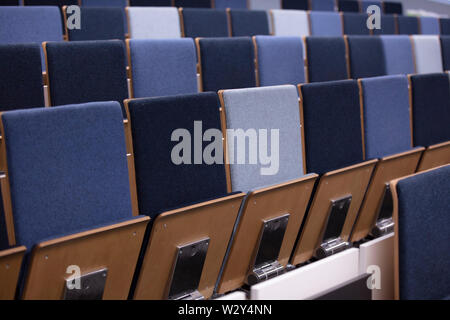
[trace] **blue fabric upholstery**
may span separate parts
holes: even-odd
[[[20,1],[18,0],[3,0],[0,4],[0,6],[18,6],[20,3]]]
[[[420,17],[420,24],[421,34],[437,35],[441,34],[440,33],[439,19],[434,17]]]
[[[172,208],[182,206],[191,203],[225,195],[227,191],[225,168],[224,163],[208,165],[204,162],[194,165],[194,146],[196,139],[203,139],[194,134],[194,121],[202,121],[202,133],[209,129],[221,130],[220,115],[219,111],[220,103],[216,93],[198,93],[200,94],[130,100],[129,107],[134,150],[139,212],[154,218],[160,213]],[[187,129],[191,135],[191,143],[187,144],[192,147],[190,160],[192,164],[174,164],[171,157],[172,149],[181,142],[170,140],[175,129]],[[201,142],[203,149],[211,142]]]
[[[398,26],[398,30],[399,34],[405,34],[409,35],[414,34],[419,34],[419,24],[418,19],[417,17],[405,16],[398,16],[397,18]]]
[[[61,7],[67,5],[78,5],[78,0],[23,0],[24,5],[27,6],[59,6]]]
[[[216,0],[214,1],[215,5],[215,8],[220,9],[230,8],[237,9],[247,9],[247,1],[245,0]]]
[[[362,0],[361,3],[361,11],[362,13],[366,13],[369,6],[374,5],[378,6],[380,9],[380,13],[384,12],[383,11],[383,8],[382,1],[370,0]]]
[[[118,101],[121,105],[128,95],[125,60],[125,50],[123,42],[118,40],[111,40],[107,41],[87,41],[51,43],[47,43],[47,54],[50,97],[52,105],[60,105],[98,101]]]
[[[370,31],[367,27],[366,23],[368,18],[367,14],[354,13],[350,12],[345,12],[343,15],[344,30],[344,34],[349,35],[369,35]]]
[[[362,79],[363,101],[364,105],[363,110],[365,146],[366,159],[378,158],[406,151],[412,148],[410,120],[408,80],[405,75],[397,75],[395,76],[390,76]]]
[[[414,60],[412,49],[411,41],[409,37],[410,36],[402,35],[391,36],[387,35],[388,36],[381,36],[380,38],[382,43],[385,62],[386,62],[386,74],[390,75],[399,74],[410,74],[415,73]]]
[[[444,73],[439,73],[435,74],[431,74],[415,75],[411,77],[413,102],[413,128],[414,146],[428,146],[450,140],[450,91],[449,76]]]
[[[47,108],[12,111],[3,114],[2,118],[5,132],[8,167],[16,239],[17,243],[32,248],[34,244],[57,235],[66,235],[108,223],[114,223],[119,220],[131,219],[131,203],[123,121],[120,106],[117,102],[102,102],[82,105],[73,105],[62,108]]]
[[[244,88],[256,86],[254,63],[254,48],[251,38],[243,37],[236,37],[234,38],[208,38],[199,40],[201,63],[203,91],[217,91],[221,89]]]
[[[282,8],[285,9],[308,10],[309,10],[309,0],[282,0]]]
[[[228,37],[229,35],[227,14],[225,10],[216,10],[201,8],[187,8],[182,10],[184,29],[184,33],[185,37],[190,37],[194,38],[199,37]]]
[[[381,15],[380,22],[381,20],[381,29],[373,29],[373,34],[376,35],[393,35],[397,33],[396,26],[396,20],[394,15],[386,14],[385,15]]]
[[[129,36],[131,39],[172,38],[181,38],[181,27],[178,9],[174,7],[129,7],[127,8],[129,31]]]
[[[269,28],[268,17],[266,11],[258,10],[253,10],[232,9],[230,12],[230,17],[232,33],[232,36],[242,36],[265,35],[269,35]]]
[[[197,84],[196,55],[194,41],[189,38],[184,39],[153,39],[129,40],[134,97],[149,97],[173,95],[178,94],[195,93],[198,91]]]
[[[397,14],[402,15],[403,13],[403,8],[402,3],[398,2],[393,2],[385,1],[383,2],[384,8],[384,13],[389,14]]]
[[[386,70],[382,43],[379,37],[348,36],[351,77],[355,79],[360,78],[380,76],[386,74]]]
[[[359,5],[358,1],[352,0],[338,0],[338,11],[345,12],[359,12]]]
[[[323,174],[327,172],[346,167],[363,161],[361,126],[360,117],[359,88],[356,79],[330,82],[306,84],[301,87],[303,102],[304,135],[306,159],[306,168],[308,173],[313,173]]]
[[[310,15],[311,31],[311,35],[316,36],[342,36],[342,22],[340,14],[335,12],[329,12],[311,11],[309,17]]]
[[[348,79],[349,77],[347,69],[346,50],[345,40],[341,37],[307,37],[306,40],[308,63],[308,76],[309,82],[317,82]]]
[[[81,7],[82,26],[81,29],[68,30],[69,38],[70,41],[95,40],[122,39],[122,41],[125,37],[125,31],[124,27],[125,23],[125,16],[123,8],[87,8]]]
[[[281,1],[279,0],[247,0],[248,5],[248,9],[255,10],[264,10],[277,9],[281,9]]]
[[[239,162],[239,137],[228,135],[229,157],[231,162],[230,169],[232,190],[246,192],[259,188],[277,184],[301,177],[303,173],[301,133],[297,91],[295,86],[288,85],[271,87],[229,90],[224,91],[223,96],[226,115],[227,129],[242,130],[247,133],[251,129],[259,138],[259,142],[253,140],[254,144],[246,141],[245,163]],[[273,155],[279,154],[278,169],[274,163],[271,164],[273,171],[265,175],[262,169],[269,169],[269,164],[263,164],[260,157],[251,162],[249,149],[252,147],[267,141],[267,155]],[[278,152],[272,141],[274,133],[272,130],[278,130],[279,136]],[[267,138],[261,136],[261,130],[267,130]],[[259,152],[266,153],[259,148]],[[245,139],[249,141],[250,137]]]
[[[4,111],[16,109],[35,107],[44,107],[44,96],[42,76],[41,57],[40,46],[36,44],[19,45],[0,45],[0,68],[1,72],[0,83],[0,111]]]
[[[203,8],[211,8],[211,0],[174,0],[174,5],[177,7],[184,7]]]
[[[165,6],[167,7],[172,5],[172,0],[129,0],[130,7],[131,6]]]
[[[301,38],[297,37],[284,37],[262,36],[256,36],[256,42],[258,50],[258,67],[260,86],[267,86],[289,84],[296,85],[305,82],[305,78],[303,50],[303,43]]]
[[[450,18],[440,18],[440,30],[442,35],[450,35]]]
[[[335,0],[312,0],[310,9],[314,11],[335,11]]]
[[[85,7],[118,7],[123,8],[127,6],[127,0],[106,0],[108,1],[102,0],[82,0],[82,6]]]
[[[441,46],[443,62],[444,70],[450,70],[450,36],[442,36],[440,37],[441,41]]]
[[[399,284],[400,299],[409,300],[438,300],[449,296],[450,290],[450,283],[444,274],[450,267],[450,256],[446,253],[450,252],[450,243],[448,239],[450,232],[450,216],[447,211],[450,206],[450,165],[400,180],[397,185],[398,201]]]

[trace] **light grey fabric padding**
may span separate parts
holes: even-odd
[[[308,17],[306,11],[296,10],[271,10],[271,14],[273,15],[273,32],[275,36],[310,36],[310,31]]]
[[[249,9],[256,10],[264,10],[277,9],[281,9],[281,1],[283,0],[248,0],[248,3]]]
[[[414,51],[416,66],[416,73],[439,73],[443,72],[443,68],[441,52],[441,48],[439,36],[429,35],[414,35],[412,37],[414,45]]]
[[[302,148],[298,96],[296,87],[292,85],[242,89],[224,90],[223,95],[226,115],[227,129],[240,129],[249,134],[251,129],[255,133],[259,143],[253,145],[253,150],[257,150],[256,154],[257,158],[256,164],[250,164],[249,154],[250,147],[249,138],[245,138],[245,163],[238,164],[238,139],[227,133],[227,138],[229,152],[232,190],[245,192],[303,177]],[[273,155],[273,159],[277,159],[276,154],[276,148],[270,141],[277,135],[271,130],[278,130],[279,135],[278,146],[278,171],[276,172],[275,160],[271,163],[274,170],[272,175],[262,175],[261,169],[271,167],[261,162],[260,151],[265,155]],[[267,142],[267,148],[260,149],[261,143]],[[266,137],[261,136],[261,130],[266,130]],[[230,153],[233,149],[234,156]]]
[[[179,15],[177,8],[173,7],[127,7],[128,14],[127,16],[129,24],[129,34],[131,39],[169,38],[181,38],[181,31]]]

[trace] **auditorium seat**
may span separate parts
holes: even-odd
[[[342,24],[342,20],[340,14],[336,12],[312,11],[309,15],[310,19],[311,33],[312,36],[342,36],[343,29]]]
[[[16,291],[23,259],[26,249],[23,245],[18,247],[16,247],[2,250],[0,247],[0,283],[2,284],[0,287],[0,301],[9,300],[14,300]]]
[[[442,167],[396,180],[391,182],[391,187],[394,191],[394,200],[396,227],[394,242],[394,260],[395,298],[403,300],[448,300],[450,296],[450,285],[443,274],[450,268],[450,258],[444,253],[449,251],[448,239],[450,220],[448,209],[450,205],[450,164]],[[423,240],[426,234],[426,241]]]
[[[130,188],[122,113],[119,102],[100,102],[80,105],[70,105],[62,107],[10,111],[1,114],[2,152],[9,151],[1,169],[8,172],[6,180],[8,200],[4,198],[5,214],[13,223],[15,235],[9,245],[25,245],[29,250],[23,272],[24,276],[19,287],[20,296],[24,299],[44,300],[77,299],[78,294],[66,288],[67,267],[78,266],[82,275],[98,273],[99,286],[90,291],[92,299],[126,299],[149,217],[132,217]]]
[[[445,35],[450,35],[450,18],[441,18],[439,19],[440,23],[440,34]]]
[[[380,9],[380,13],[383,13],[383,6],[382,1],[372,0],[362,0],[361,3],[361,12],[363,13],[367,13],[367,10],[369,6],[375,5],[379,7]]]
[[[384,58],[386,65],[386,75],[405,74],[411,74],[415,73],[415,65],[411,41],[409,36],[403,35],[384,35],[380,37],[382,43]]]
[[[381,26],[380,24],[381,29],[374,29],[372,30],[374,35],[392,35],[397,34],[396,19],[394,15],[386,14],[382,15],[381,14],[380,20]]]
[[[107,0],[109,1],[101,0],[81,0],[81,6],[86,7],[114,7],[125,8],[127,5],[128,0]],[[134,0],[129,0],[132,1]]]
[[[217,91],[223,89],[255,87],[256,83],[254,57],[254,46],[250,37],[235,37],[233,38],[197,38],[196,41],[198,56],[201,81],[201,91]]]
[[[281,9],[281,0],[248,0],[248,9],[255,10],[264,10],[277,9]]]
[[[131,71],[132,97],[139,98],[194,93],[198,92],[197,85],[197,76],[196,65],[197,61],[194,40],[189,38],[187,39],[145,39],[127,40],[127,46],[130,60],[129,63]]]
[[[356,242],[366,238],[369,234],[376,237],[393,232],[391,199],[390,191],[386,186],[391,180],[415,173],[424,148],[418,148],[412,149],[412,130],[410,116],[409,89],[407,75],[388,76],[362,79],[358,80],[360,88],[363,132],[363,143],[365,159],[379,159],[359,213],[358,218],[352,233],[351,241]]]
[[[79,5],[78,0],[23,0],[24,5],[27,6],[60,6],[58,7],[73,5]]]
[[[19,6],[20,4],[20,0],[3,0],[0,4],[0,6]]]
[[[418,17],[409,16],[405,16],[399,15],[398,17],[397,15],[398,33],[400,34],[413,35],[418,34],[420,33],[419,26],[419,21]]]
[[[450,71],[450,36],[441,36],[440,38],[441,42],[441,46],[443,62],[443,66],[444,70]]]
[[[440,33],[439,19],[434,17],[420,17],[420,33],[424,35],[439,35]]]
[[[180,17],[177,8],[165,7],[127,7],[126,9],[129,29],[129,35],[131,39],[165,38],[180,38],[181,34]]]
[[[386,65],[384,57],[382,41],[379,37],[355,36],[348,36],[346,38],[348,42],[351,77],[352,79],[371,77],[386,75]]]
[[[282,8],[285,9],[304,10],[309,10],[309,0],[282,0]]]
[[[45,107],[44,96],[40,45],[36,44],[20,44],[14,45],[0,44],[0,68],[2,76],[0,78],[0,111],[6,111],[16,109],[21,109],[35,107]]]
[[[214,0],[214,7],[217,9],[224,9],[228,8],[237,9],[247,9],[247,1],[237,0]],[[263,0],[259,0],[260,3]]]
[[[442,55],[440,43],[439,36],[427,35],[414,35],[412,37],[416,69],[416,73],[428,73],[443,72]]]
[[[396,2],[384,1],[383,4],[384,9],[384,13],[389,14],[395,14],[402,15],[403,13],[403,6],[401,2]]]
[[[72,41],[95,40],[102,40],[117,39],[124,40],[125,36],[125,17],[123,8],[112,8],[104,7],[100,8],[80,7],[81,18],[82,17],[81,28],[70,30],[66,24],[66,31],[68,35],[68,40]],[[67,7],[63,7],[63,11],[66,18],[68,16],[66,12]]]
[[[284,37],[262,36],[256,36],[253,39],[255,45],[257,61],[257,68],[258,82],[259,86],[268,86],[288,84],[296,85],[305,82],[305,72],[303,52],[304,52],[302,39],[299,37]]]
[[[50,106],[99,101],[117,101],[121,104],[128,96],[127,82],[125,60],[125,47],[123,42],[119,40],[104,40],[102,41],[52,42],[44,43],[44,49],[46,53],[47,63],[47,72],[50,97]]]
[[[296,248],[292,255],[291,264],[296,265],[304,263],[313,257],[322,258],[344,250],[349,247],[348,241],[377,159],[364,162],[364,155],[362,143],[362,132],[360,114],[360,100],[358,84],[356,80],[342,80],[329,82],[305,84],[299,86],[304,155],[304,167],[305,173],[315,172],[321,175],[320,179],[299,236]]]
[[[312,0],[311,2],[310,9],[313,11],[335,11],[336,9],[336,1],[334,0]]]
[[[193,38],[200,37],[229,37],[229,30],[227,12],[224,10],[216,10],[201,8],[179,8],[182,19],[182,31],[183,37],[189,37]]]
[[[250,36],[259,35],[269,35],[269,23],[268,16],[266,11],[258,10],[252,10],[231,9],[229,12],[231,27],[231,35],[234,37]]]
[[[219,91],[227,131],[232,130],[231,134],[227,133],[227,153],[230,164],[231,190],[248,192],[246,200],[242,207],[239,222],[232,240],[230,252],[218,288],[219,294],[237,289],[245,283],[252,284],[252,280],[248,277],[260,264],[278,262],[280,268],[286,267],[293,248],[317,175],[304,176],[303,171],[301,130],[298,97],[295,85],[277,86]],[[258,256],[261,235],[266,221],[280,218],[277,223],[287,225],[285,231],[271,243],[273,254]],[[245,135],[249,140],[249,149],[243,148],[243,143],[247,145]]]
[[[306,36],[310,35],[310,30],[309,25],[308,16],[306,11],[294,10],[286,10],[270,10],[272,16],[273,22],[273,34],[276,36]]]
[[[349,35],[369,35],[370,31],[367,27],[367,23],[368,15],[364,13],[343,12],[345,13],[341,13],[343,17],[344,34]]]
[[[196,8],[211,8],[212,6],[212,0],[173,0],[173,2],[174,6],[179,7],[184,7],[189,8],[187,7]]]
[[[138,7],[147,6],[165,7],[169,7],[173,5],[172,4],[173,0],[128,0],[130,6],[134,6]]]
[[[428,169],[445,164],[450,163],[450,125],[450,89],[449,76],[445,73],[438,73],[434,74],[423,74],[410,76],[412,96],[413,146],[421,146],[428,147],[424,154],[418,169],[420,171]]]
[[[349,79],[349,76],[347,62],[346,56],[347,56],[345,39],[342,37],[308,37],[305,39],[306,49],[308,82],[318,82]]]
[[[196,94],[128,100],[125,102],[128,118],[131,125],[133,150],[135,161],[136,179],[139,213],[147,215],[154,219],[153,225],[147,236],[144,247],[142,263],[137,270],[136,288],[131,296],[135,299],[172,299],[178,297],[183,290],[196,289],[206,298],[210,298],[217,280],[244,194],[240,193],[229,194],[227,176],[224,160],[223,144],[221,130],[220,103],[216,93],[209,92]],[[173,281],[180,281],[171,284],[173,270],[177,253],[177,248],[204,239],[209,239],[208,254],[202,268],[194,270],[192,262],[190,272],[183,277],[179,270]],[[194,288],[189,287],[193,281]]]
[[[337,0],[338,7],[338,11],[343,12],[359,12],[359,2],[354,0]]]

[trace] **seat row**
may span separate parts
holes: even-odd
[[[3,214],[1,240],[8,249],[0,255],[9,268],[0,272],[4,297],[12,298],[18,282],[17,297],[28,299],[75,299],[86,298],[123,299],[210,298],[282,273],[288,263],[300,267],[314,258],[322,258],[343,250],[371,235],[377,236],[393,230],[392,212],[389,208],[390,189],[386,186],[391,180],[450,162],[450,83],[448,74],[405,75],[306,84],[237,89],[172,96],[126,100],[123,105],[127,117],[124,122],[120,102],[99,102],[3,112],[0,116]],[[96,287],[77,293],[67,287],[74,266],[80,268],[82,283],[97,281]],[[80,86],[97,75],[71,74]],[[24,253],[26,257],[20,280],[19,271]],[[74,95],[65,103],[78,103],[78,96]],[[106,88],[86,88],[84,92],[101,90]]]

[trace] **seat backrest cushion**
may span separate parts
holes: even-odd
[[[202,156],[206,146],[211,143],[203,139],[203,133],[210,129],[221,130],[220,113],[219,114],[220,103],[216,93],[201,93],[190,95],[183,95],[131,100],[128,104],[131,122],[134,151],[139,212],[154,218],[160,213],[173,208],[225,195],[227,191],[225,168],[222,158],[222,163],[206,164]],[[171,153],[178,157],[181,151],[175,147],[183,142],[191,151],[185,163],[176,164]],[[191,137],[177,136],[180,129]],[[223,143],[221,138],[218,144],[222,149]],[[200,122],[200,127],[195,126],[194,122]],[[199,158],[197,152],[201,146]]]
[[[312,0],[311,3],[311,8],[309,9],[316,11],[335,11],[336,1],[334,0]]]
[[[266,11],[258,10],[254,10],[234,9],[230,11],[230,15],[232,35],[233,37],[240,36],[267,35],[269,35],[269,25],[268,16]]]
[[[443,252],[449,252],[450,248],[448,237],[450,233],[450,216],[447,211],[450,206],[450,165],[436,169],[409,177],[399,181],[397,185],[398,201],[399,285],[400,299],[409,300],[435,300],[448,298],[450,291],[450,282],[443,279],[442,274],[443,270],[450,270],[450,257]],[[423,240],[426,234],[426,241]]]
[[[129,32],[131,39],[166,38],[181,38],[181,30],[178,9],[171,7],[128,7],[127,10],[128,14]]]
[[[380,12],[381,14],[383,10],[383,6],[382,1],[370,0],[362,0],[361,3],[361,12],[363,13],[367,13],[367,10],[370,6],[375,5],[379,7],[380,8]]]
[[[225,10],[214,10],[202,8],[184,8],[182,11],[183,18],[184,32],[185,37],[225,37],[229,36],[228,23],[228,18]]]
[[[385,75],[386,71],[383,48],[381,39],[378,37],[350,36],[348,37],[351,77],[355,79],[360,78],[380,76]]]
[[[393,2],[385,1],[383,2],[384,8],[384,12],[387,14],[397,14],[402,15],[403,13],[403,6],[401,2]]]
[[[203,91],[217,91],[221,89],[241,88],[252,87],[256,86],[254,59],[254,47],[251,38],[245,37],[236,37],[232,38],[207,38],[199,40],[202,77]]]
[[[337,0],[338,6],[338,11],[343,12],[359,12],[359,3],[358,1],[350,0]]]
[[[255,39],[257,46],[258,70],[260,82],[260,86],[267,86],[289,84],[296,85],[305,82],[305,73],[303,53],[303,46],[302,39],[298,37],[284,37],[262,36],[256,36]]]
[[[419,34],[419,24],[418,19],[417,17],[405,16],[398,16],[397,18],[399,35],[400,34],[406,34],[408,35]]]
[[[143,6],[153,6],[168,7],[172,6],[172,1],[174,0],[128,0],[130,6],[142,7]],[[103,0],[98,0],[101,1]]]
[[[197,74],[196,65],[197,61],[194,41],[190,38],[184,39],[135,39],[129,41],[131,64],[133,91],[134,98],[145,97],[150,97],[192,93],[198,92],[197,83]]]
[[[440,23],[440,30],[442,35],[450,35],[450,18],[441,18],[439,19]]]
[[[282,5],[283,9],[287,9],[304,10],[309,10],[309,0],[282,0]]]
[[[374,29],[372,30],[374,35],[393,35],[397,33],[396,23],[396,19],[394,15],[383,14],[385,15],[381,15],[380,21],[381,25],[380,24],[381,29]]]
[[[0,111],[5,111],[14,109],[18,109],[34,107],[45,107],[44,99],[41,60],[41,50],[39,44],[18,44],[16,45],[0,45],[0,68],[1,72],[0,83]]]
[[[254,10],[264,10],[277,9],[281,9],[281,1],[279,0],[248,0],[248,8]]]
[[[370,31],[367,27],[367,18],[368,18],[367,14],[348,12],[344,12],[343,15],[344,30],[344,34],[349,35],[369,35]]]
[[[309,14],[311,25],[311,35],[316,36],[342,36],[342,20],[340,14],[336,12],[313,11]]]
[[[109,1],[101,0],[82,0],[82,6],[85,7],[116,7],[123,8],[127,6],[127,4],[128,0],[107,0]]]
[[[450,140],[450,87],[448,74],[443,73],[431,74],[415,75],[411,77],[413,105],[413,128],[414,146],[428,146],[448,141]]]
[[[78,5],[78,0],[23,0],[24,5],[27,6],[59,6],[61,7],[67,5]]]
[[[271,13],[273,17],[273,30],[275,36],[306,36],[310,35],[310,31],[308,17],[306,11],[294,10],[284,10],[272,10]]]
[[[409,36],[403,35],[397,35],[393,36],[385,35],[380,37],[382,43],[384,58],[386,65],[386,74],[390,75],[399,74],[410,74],[415,73],[415,69],[414,60],[411,42]]]
[[[363,99],[363,117],[365,144],[365,153],[366,159],[380,158],[409,150],[412,146],[411,133],[410,112],[408,82],[407,77],[402,75],[389,76],[361,79]]]
[[[450,36],[442,36],[440,37],[441,41],[441,48],[442,52],[443,64],[444,70],[450,70]]]
[[[440,33],[439,19],[435,17],[420,17],[420,24],[421,34],[437,35],[441,34]]]
[[[431,35],[416,35],[412,37],[414,45],[414,53],[417,73],[432,73],[443,72],[442,55],[439,37]]]
[[[323,174],[330,171],[346,167],[363,161],[360,109],[358,85],[356,79],[330,82],[306,84],[301,87],[303,103],[303,119],[305,148],[306,172],[311,173]]]
[[[65,235],[131,218],[131,202],[123,122],[120,105],[116,102],[100,102],[81,105],[11,111],[2,115],[6,141],[6,148],[16,242],[30,249],[37,243],[48,238]]]
[[[227,129],[241,130],[240,136],[237,131],[233,131],[238,137],[227,135],[227,140],[229,148],[231,179],[232,190],[247,192],[256,188],[260,188],[284,182],[301,177],[303,173],[301,135],[298,96],[295,86],[288,85],[269,87],[232,90],[223,91],[223,97],[226,115]],[[239,137],[243,138],[245,133],[251,136],[253,131],[253,142],[245,142],[246,163],[239,162],[239,157],[243,151],[239,146]],[[271,157],[273,161],[269,164],[262,163],[261,153]],[[256,149],[259,149],[259,156],[251,162],[251,149],[256,157]],[[260,147],[267,141],[266,154]],[[265,130],[268,135],[264,136],[261,130]],[[277,134],[277,130],[279,139],[275,139]],[[259,141],[255,141],[256,135]]]
[[[212,6],[212,0],[174,0],[173,3],[176,7],[182,7],[201,8],[211,8]]]
[[[346,49],[345,40],[341,37],[307,37],[306,40],[308,76],[309,82],[318,82],[349,79],[347,68]]]
[[[214,7],[217,9],[233,8],[234,9],[247,9],[247,1],[237,0],[214,0]],[[261,2],[263,0],[260,0],[257,2]]]

